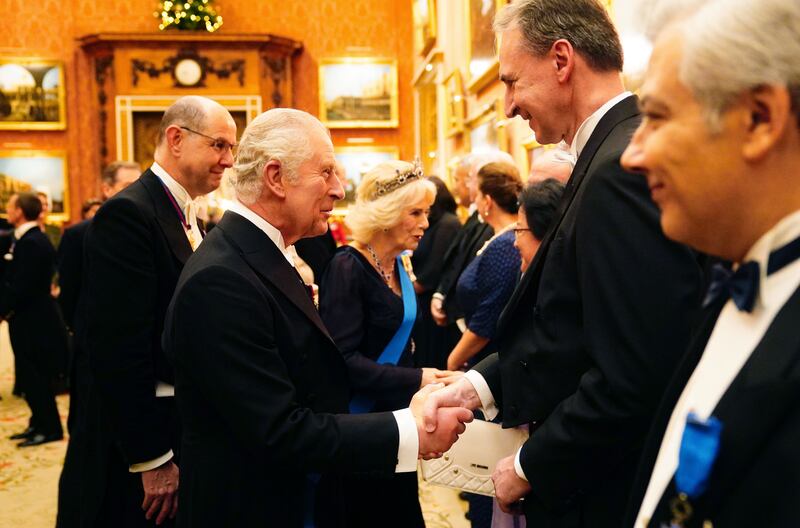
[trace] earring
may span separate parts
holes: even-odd
[[[487,208],[484,213],[484,217],[488,217],[489,215],[489,209]]]

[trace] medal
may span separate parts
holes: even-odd
[[[411,281],[411,282],[415,282],[417,279],[413,271],[413,267],[411,261],[411,256],[409,252],[403,252],[400,256],[402,264],[406,271]]]
[[[710,475],[715,461],[719,453],[722,424],[718,419],[712,416],[707,420],[702,420],[694,413],[689,413],[679,449],[679,463],[674,478],[678,496],[669,501],[672,517],[670,528],[683,528],[685,524],[693,515],[693,508],[690,501],[696,499],[706,491]]]

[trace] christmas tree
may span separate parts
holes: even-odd
[[[180,1],[164,0],[159,3],[159,10],[153,14],[160,19],[159,30],[171,29],[192,30],[200,30],[204,29],[209,32],[215,32],[223,23],[222,16],[216,14],[216,10],[213,6],[213,0],[190,0]]]

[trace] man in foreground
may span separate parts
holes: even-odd
[[[733,263],[733,271],[718,267],[695,338],[667,390],[644,451],[625,527],[796,526],[799,519],[797,504],[800,495],[800,334],[796,329],[800,314],[800,77],[800,4],[793,0],[712,0],[686,19],[675,24],[658,39],[642,91],[643,121],[622,158],[625,168],[643,174],[661,213],[661,226],[668,237]]]
[[[414,472],[418,456],[436,456],[448,449],[472,418],[470,410],[453,408],[439,414],[441,431],[425,433],[421,419],[421,399],[436,386],[424,387],[412,401],[412,410],[347,416],[349,392],[345,362],[320,319],[310,293],[295,270],[290,246],[301,238],[324,234],[335,202],[345,196],[336,171],[332,142],[325,127],[312,115],[293,109],[272,109],[252,120],[242,138],[232,178],[237,199],[182,272],[165,324],[164,346],[175,367],[177,404],[183,426],[179,527],[262,526],[299,527],[303,525],[349,527],[339,472]],[[391,527],[391,519],[375,521]]]

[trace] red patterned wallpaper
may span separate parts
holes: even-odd
[[[245,0],[216,0],[216,6],[225,19],[220,33],[273,33],[300,41],[306,47],[293,63],[294,106],[317,115],[318,93],[317,67],[320,58],[355,55],[397,58],[400,90],[400,126],[396,129],[383,130],[371,129],[333,130],[334,144],[345,145],[348,137],[373,137],[376,145],[395,145],[400,147],[401,157],[410,159],[414,151],[413,91],[411,84],[413,74],[411,2],[404,0],[265,0],[257,2]],[[77,218],[80,204],[98,193],[95,141],[94,76],[74,41],[77,37],[91,33],[156,31],[157,21],[153,14],[157,6],[156,0],[130,0],[126,2],[99,2],[95,0],[4,0],[5,18],[12,23],[0,33],[0,55],[41,56],[63,59],[66,65],[67,111],[67,131],[33,132],[0,131],[0,149],[65,149],[69,155],[70,199],[73,220]]]

